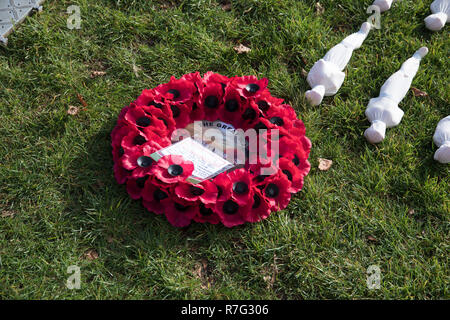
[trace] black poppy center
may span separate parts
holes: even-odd
[[[138,158],[137,161],[138,166],[143,167],[143,168],[148,167],[152,164],[153,160],[153,159],[147,156],[142,156]]]
[[[190,206],[185,206],[175,202],[174,205],[175,208],[179,211],[186,211],[189,207]]]
[[[174,118],[176,118],[180,115],[180,111],[179,107],[175,105],[171,105],[171,107],[172,113]]]
[[[239,207],[237,203],[231,200],[227,200],[223,205],[223,212],[226,214],[231,215],[237,213]]]
[[[183,172],[183,168],[179,165],[175,164],[168,166],[168,173],[173,176],[178,176],[182,174]]]
[[[266,101],[262,100],[260,102],[259,100],[257,104],[260,109],[265,112],[266,111],[269,109],[269,105]]]
[[[233,191],[238,194],[243,194],[247,193],[249,189],[248,186],[245,182],[240,181],[235,183],[234,183],[233,187]]]
[[[148,141],[142,136],[141,135],[138,135],[134,138],[133,143],[135,145],[141,145]]]
[[[200,205],[200,214],[204,216],[209,216],[213,214],[213,210],[209,208],[206,208],[204,204],[202,202]]]
[[[124,151],[123,147],[120,147],[119,150],[119,155],[120,157],[124,155],[125,152]]]
[[[282,170],[282,171],[287,177],[291,182],[293,177],[290,171],[285,169],[286,170]]]
[[[158,189],[156,190],[155,190],[153,194],[153,198],[157,201],[160,201],[165,199],[168,198],[168,194],[163,191],[159,189]]]
[[[275,184],[271,183],[269,184],[268,184],[265,190],[265,195],[270,198],[274,198],[278,196],[279,192],[280,191],[278,186]]]
[[[262,130],[266,130],[268,129],[266,125],[264,123],[260,122],[258,123],[254,126],[254,129],[257,131]]]
[[[144,117],[146,116],[142,117],[136,120],[136,123],[138,126],[145,127],[149,126],[151,123],[151,119],[148,117]]]
[[[209,108],[217,108],[217,107],[219,103],[219,99],[215,96],[211,95],[211,96],[206,97],[205,102],[205,106]]]
[[[250,84],[249,83],[246,87],[246,90],[250,93],[255,93],[260,89],[259,85],[258,85],[254,83]]]
[[[171,89],[167,91],[167,92],[172,94],[174,99],[178,98],[180,96],[180,92],[176,89]]]
[[[163,105],[161,103],[157,103],[154,101],[153,101],[149,103],[149,106],[153,106],[157,108],[162,109]]]
[[[294,155],[294,157],[292,161],[297,167],[300,163],[300,161],[298,157],[296,156],[298,155]]]
[[[261,203],[261,199],[256,193],[253,198],[254,200],[254,202],[252,208],[255,209],[259,207]]]
[[[221,187],[219,186],[217,186],[218,194],[217,198],[218,196],[218,198],[222,195],[223,191]]]
[[[242,118],[245,120],[251,120],[256,118],[256,111],[252,108],[248,107],[244,112],[242,115]]]
[[[190,186],[190,193],[194,196],[202,196],[200,195],[204,194],[205,190],[198,187],[192,186]]]
[[[145,177],[138,178],[136,181],[136,185],[140,188],[142,188],[140,189],[144,188],[146,180],[147,180],[149,176],[143,176]]]
[[[278,126],[283,126],[284,124],[284,122],[282,118],[278,117],[271,117],[269,121],[273,124],[277,125]]]
[[[239,106],[238,101],[235,99],[231,99],[226,102],[225,105],[226,110],[230,112],[234,112],[238,110]]]

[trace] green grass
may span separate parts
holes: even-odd
[[[438,121],[449,113],[449,26],[437,34],[425,30],[423,20],[429,13],[429,1],[400,1],[382,16],[381,30],[373,30],[360,50],[356,50],[347,71],[346,81],[337,96],[326,98],[320,107],[309,107],[303,96],[308,87],[300,69],[307,70],[334,45],[356,30],[370,16],[365,12],[372,0],[320,0],[326,12],[316,16],[313,0],[232,0],[232,11],[222,11],[219,1],[207,0],[174,1],[165,7],[161,0],[46,1],[42,13],[27,19],[9,38],[9,47],[0,48],[0,214],[0,299],[260,299],[375,299],[449,299],[449,210],[450,168],[434,161],[432,136]],[[121,108],[137,97],[141,90],[197,70],[203,73],[210,70],[231,76],[250,74],[269,78],[271,92],[292,104],[305,124],[313,146],[310,157],[312,169],[301,192],[295,196],[286,210],[274,214],[264,222],[230,229],[220,226],[194,224],[183,230],[173,228],[164,217],[149,214],[138,201],[130,201],[124,186],[118,186],[113,177],[109,135]],[[428,97],[416,97],[410,92],[400,106],[406,113],[399,127],[388,130],[385,141],[375,147],[367,143],[362,134],[369,124],[364,115],[365,106],[391,74],[423,44],[431,49],[412,85],[428,93]],[[382,273],[381,290],[368,290],[366,283],[366,270],[371,265],[379,265]],[[68,30],[66,7],[77,3],[81,8],[81,30]],[[65,286],[70,264],[81,267],[81,290],[68,290]],[[89,106],[74,117],[67,114],[68,105],[81,106],[76,94],[81,94]],[[333,166],[327,173],[317,170],[318,157],[333,159]],[[237,55],[232,47],[241,42],[253,49],[249,54]],[[91,261],[83,256],[91,248],[99,253],[99,258]],[[94,70],[107,71],[105,76],[92,79],[88,76]]]

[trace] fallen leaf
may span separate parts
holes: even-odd
[[[221,6],[224,11],[230,11],[232,7],[231,3],[227,3],[222,5]]]
[[[413,93],[414,96],[419,97],[424,97],[429,95],[425,92],[414,87],[411,87],[411,89]]]
[[[251,51],[251,49],[241,44],[238,44],[240,45],[234,47],[234,49],[238,54],[247,53]]]
[[[87,106],[87,104],[82,96],[78,93],[77,92],[77,96],[79,100],[85,109]]]
[[[85,253],[84,255],[85,259],[92,261],[97,259],[99,256],[99,254],[93,249],[91,249],[86,252]]]
[[[13,218],[15,214],[15,212],[14,211],[10,211],[6,210],[7,211],[2,211],[1,216],[2,217],[4,218],[9,217]]]
[[[77,115],[79,111],[79,108],[75,106],[69,106],[68,110],[67,111],[68,114],[71,115]]]
[[[198,262],[194,271],[194,275],[200,279],[202,283],[201,286],[202,289],[207,289],[212,285],[212,281],[208,275],[208,269],[207,271],[208,266],[208,262],[206,259],[202,259],[199,264]]]
[[[408,212],[409,215],[411,216],[415,214],[415,210],[414,209],[410,209]]]
[[[370,235],[366,237],[368,238],[367,239],[371,242],[378,242],[378,240],[374,237]]]
[[[91,76],[90,74],[90,78],[94,78],[106,75],[106,72],[102,71],[92,71]]]
[[[108,236],[106,240],[107,240],[108,243],[110,243],[114,242],[114,238],[110,236]]]
[[[307,78],[308,74],[308,73],[303,67],[301,70],[301,75],[303,78]]]
[[[320,2],[318,2],[315,4],[316,14],[319,15],[323,14],[325,10],[323,6],[322,6]]]
[[[138,72],[142,70],[139,66],[138,68],[133,62],[133,71],[135,75],[138,79],[139,75],[139,74]]]
[[[318,166],[319,170],[324,171],[325,171],[329,170],[332,165],[333,161],[331,160],[326,159],[322,158],[318,158],[319,164]]]

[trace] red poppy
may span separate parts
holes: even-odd
[[[173,226],[178,227],[184,227],[188,226],[193,218],[197,215],[199,210],[198,206],[194,203],[186,201],[184,199],[173,197],[167,204],[165,210],[165,215],[167,219]]]
[[[266,114],[266,112],[270,110],[272,107],[281,105],[282,104],[284,100],[271,96],[270,92],[266,89],[258,96],[254,100],[258,107],[262,113]]]
[[[137,105],[143,106],[147,106],[151,104],[150,103],[154,101],[157,96],[154,90],[152,89],[144,89],[141,94],[134,102]]]
[[[124,117],[124,119],[133,125],[137,126],[139,130],[143,131],[150,126],[152,132],[162,136],[167,136],[167,128],[164,122],[156,117],[152,114],[145,112],[143,108],[135,106],[129,109],[128,110]]]
[[[184,182],[178,184],[175,188],[175,192],[177,196],[185,200],[190,201],[195,201],[199,200],[205,204],[210,203],[214,203],[217,199],[218,194],[218,190],[215,184],[208,180],[206,180],[198,184],[193,184]]]
[[[128,171],[121,166],[120,165],[118,162],[116,162],[113,167],[114,173],[115,178],[118,183],[121,184],[125,183],[130,175],[131,175],[131,172]]]
[[[169,196],[170,190],[159,185],[154,183],[153,179],[150,183],[146,183],[142,192],[143,204],[148,210],[157,214],[161,214],[165,212],[165,210],[168,205],[173,200]]]
[[[132,199],[136,200],[140,198],[141,198],[143,191],[149,177],[150,176],[146,175],[135,179],[133,178],[127,180],[127,191]]]
[[[172,76],[169,82],[165,84],[160,85],[155,88],[155,93],[167,100],[180,103],[185,102],[191,100],[194,94],[197,90],[193,82],[189,81],[185,79],[177,79]]]
[[[176,128],[185,128],[191,121],[190,114],[192,109],[191,108],[188,104],[175,103],[171,103],[170,106],[170,114],[175,121],[176,123]]]
[[[151,160],[140,158],[144,156],[149,157],[153,153],[161,149],[161,146],[155,142],[149,142],[144,145],[135,147],[137,148],[130,149],[123,155],[120,161],[121,165],[127,170],[133,170],[139,166],[143,167],[145,164],[147,168],[152,164],[147,162]]]
[[[232,227],[243,224],[247,221],[244,218],[248,216],[248,212],[250,208],[250,204],[240,206],[237,202],[231,199],[227,199],[229,200],[217,202],[214,210],[220,218],[223,224],[227,227]]]
[[[223,75],[209,71],[205,73],[203,77],[203,83],[206,85],[211,82],[213,82],[221,84],[222,88],[224,89],[228,84],[231,80],[231,79]]]
[[[220,174],[214,178],[213,182],[216,186],[218,190],[217,202],[218,201],[224,201],[230,198],[232,190],[232,183],[227,173],[222,173]]]
[[[221,220],[219,215],[215,212],[214,213],[215,203],[211,204],[206,204],[200,203],[199,206],[199,210],[197,214],[193,219],[197,222],[202,223],[208,222],[212,224],[218,224]]]
[[[194,85],[197,89],[197,90],[202,87],[203,87],[203,80],[199,72],[198,71],[196,72],[183,75],[180,79],[188,81],[194,84]]]
[[[154,165],[152,169],[152,173],[160,180],[165,183],[175,183],[183,181],[187,179],[192,173],[194,169],[194,165],[191,161],[187,161],[180,155],[166,155],[159,159],[155,167]]]
[[[291,193],[289,192],[290,182],[284,174],[278,173],[275,175],[273,175],[266,178],[261,188],[261,192],[264,197],[268,202],[273,210],[282,210],[290,203]]]
[[[254,101],[250,101],[250,103],[248,103],[243,106],[243,110],[240,119],[241,117],[241,123],[242,129],[246,130],[252,128],[257,122],[260,118],[261,113],[258,107]]]
[[[232,184],[232,189],[231,198],[235,201],[240,205],[245,205],[249,203],[252,199],[253,195],[252,181],[250,176],[247,170],[240,168],[242,169],[237,169],[233,171],[228,174]]]
[[[170,107],[168,104],[164,104],[162,108],[157,108],[153,106],[145,106],[141,108],[146,112],[144,113],[146,113],[163,122],[166,129],[167,135],[168,137],[176,128],[176,123],[172,115],[171,114]]]
[[[231,86],[235,87],[241,96],[245,98],[254,97],[254,98],[258,97],[262,95],[268,84],[268,79],[264,78],[259,80],[254,76],[245,76],[241,77],[234,77],[230,83]]]
[[[266,199],[261,193],[261,191],[257,188],[254,189],[252,204],[247,213],[246,218],[245,216],[246,221],[251,222],[257,222],[267,218],[270,214],[271,211],[271,207]]]
[[[199,99],[199,107],[203,109],[204,113],[204,119],[210,121],[217,120],[217,113],[220,107],[223,102],[223,90],[221,84],[216,82],[210,82],[205,85],[206,86],[198,91],[200,92]]]
[[[289,188],[289,192],[294,193],[298,192],[302,189],[303,185],[303,179],[305,175],[303,173],[291,160],[285,158],[281,158],[278,163],[281,173],[285,175],[291,183],[290,187]]]
[[[247,104],[246,102],[242,100],[238,92],[232,87],[228,86],[225,90],[225,93],[223,98],[223,102],[218,109],[216,117],[224,122],[228,123],[232,125],[236,128],[241,127],[242,120],[241,115],[244,108]]]

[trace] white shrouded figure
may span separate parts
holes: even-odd
[[[431,10],[433,14],[432,14],[425,18],[425,23],[427,28],[433,31],[439,31],[444,27],[446,23],[450,22],[450,0],[435,0],[431,5]]]
[[[307,91],[305,95],[307,99],[314,107],[321,103],[324,96],[330,96],[335,95],[342,85],[345,78],[345,74],[343,71],[350,59],[354,50],[360,48],[369,33],[371,26],[368,22],[365,22],[359,31],[347,37],[340,43],[327,52],[325,57],[316,62],[308,74],[307,80],[312,89]]]
[[[435,152],[434,157],[435,160],[441,163],[450,163],[450,115],[439,121],[433,139],[434,143],[440,148]]]
[[[369,142],[374,143],[380,143],[385,137],[386,128],[397,126],[403,117],[404,113],[398,106],[408,92],[413,80],[419,68],[421,59],[428,53],[428,48],[422,47],[410,58],[402,64],[400,70],[390,76],[381,88],[379,97],[370,99],[365,114],[372,125],[365,131],[364,135]]]
[[[379,7],[381,12],[384,12],[390,9],[393,2],[393,0],[375,0],[373,4]]]

